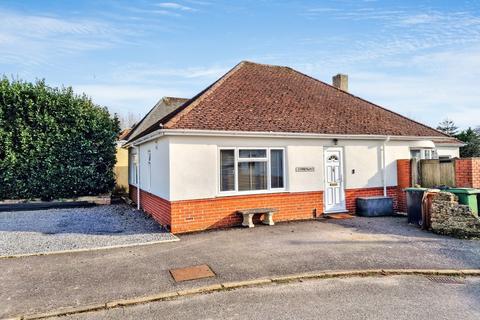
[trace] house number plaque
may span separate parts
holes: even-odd
[[[297,172],[314,172],[315,170],[315,168],[313,167],[296,167],[295,170]]]

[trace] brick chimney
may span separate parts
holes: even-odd
[[[344,74],[338,74],[332,77],[332,82],[333,86],[342,90],[348,92],[348,75]]]

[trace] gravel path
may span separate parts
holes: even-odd
[[[117,205],[101,206],[86,208],[42,210],[34,211],[0,212],[0,256],[5,256],[67,250],[103,247],[168,240],[179,239],[162,229],[154,220],[142,212],[138,211],[127,205]]]

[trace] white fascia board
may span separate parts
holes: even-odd
[[[333,134],[300,133],[286,132],[266,132],[244,131],[232,131],[210,130],[175,129],[159,129],[137,140],[130,144],[127,144],[126,147],[142,144],[150,140],[169,135],[174,136],[191,136],[236,137],[288,138],[293,139],[297,138],[312,139],[331,139],[354,140],[385,140],[406,141],[429,140],[437,139],[440,137],[428,136],[402,136],[380,135],[366,135],[361,134],[357,135]]]
[[[440,147],[462,147],[466,145],[465,143],[457,143],[445,144],[441,143],[443,144],[438,143],[440,144],[435,143],[435,142],[434,140],[435,145],[437,148]]]
[[[241,131],[231,131],[209,130],[202,130],[162,129],[164,135],[177,135],[200,136],[215,136],[250,137],[293,138],[327,139],[338,139],[369,140],[384,140],[388,139],[393,140],[429,140],[438,139],[438,137],[424,136],[403,136],[381,135],[359,135],[337,134],[321,134],[313,133],[267,132]]]
[[[128,143],[123,146],[124,148],[128,148],[140,145],[154,139],[156,139],[164,135],[164,130],[157,130],[153,132],[130,143]]]

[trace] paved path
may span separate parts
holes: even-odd
[[[177,300],[157,302],[129,307],[82,314],[65,318],[69,320],[124,319],[245,319],[251,320],[260,319],[338,319],[421,320],[430,319],[475,320],[480,319],[480,278],[467,278],[463,284],[441,284],[433,282],[424,277],[398,277],[333,279],[327,280],[318,280],[285,284],[217,292],[210,294],[181,298]]]
[[[85,208],[59,209],[7,212],[0,212],[0,256],[14,255],[91,248],[127,245],[150,242],[167,241],[176,239],[176,237],[165,231],[151,218],[127,205],[108,205]]]
[[[424,232],[406,224],[405,218],[357,218],[349,220],[310,221],[280,224],[273,227],[258,227],[251,229],[234,229],[181,236],[180,242],[124,249],[11,259],[0,259],[0,316],[49,310],[60,307],[98,303],[123,298],[128,298],[216,283],[323,270],[334,270],[396,268],[480,268],[480,242],[455,239]],[[168,269],[190,266],[207,263],[218,275],[214,278],[175,284],[169,274]]]

